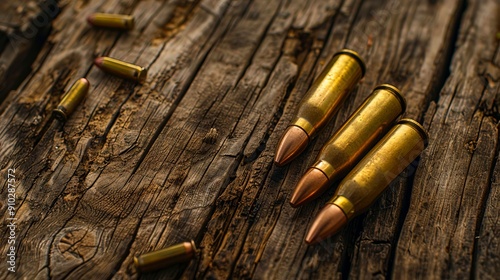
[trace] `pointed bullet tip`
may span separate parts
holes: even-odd
[[[94,60],[94,64],[98,67],[101,67],[103,63],[104,58],[103,57],[99,57]]]
[[[330,186],[330,182],[327,176],[320,170],[316,168],[309,168],[308,170],[300,180],[295,189],[292,195],[291,201],[292,207],[298,207],[309,202],[313,200],[323,193]]]
[[[86,19],[89,24],[93,25],[94,17],[94,15],[88,15]]]
[[[275,157],[274,162],[275,165],[280,167],[284,165],[285,164],[281,164],[279,160]]]
[[[316,232],[312,232],[310,229],[306,236],[305,241],[306,244],[309,245],[313,245],[319,242],[318,237]]]
[[[306,236],[305,242],[307,245],[311,245],[316,244],[312,241],[314,240],[309,240]]]
[[[314,221],[307,234],[305,240],[306,243],[310,245],[317,243],[325,239],[339,231],[347,222],[347,218],[343,211],[337,205],[331,204],[327,204],[320,212]]]
[[[274,161],[276,165],[281,166],[285,165],[291,161],[303,151],[306,147],[309,141],[309,137],[305,131],[297,126],[293,125],[288,127],[281,139],[278,145],[276,152]]]

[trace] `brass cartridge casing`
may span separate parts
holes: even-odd
[[[130,30],[134,28],[134,17],[129,15],[115,14],[99,13],[95,13],[87,17],[87,20],[92,26],[119,29],[126,30]]]
[[[299,182],[292,196],[291,202],[292,206],[296,207],[312,200],[320,195],[330,187],[332,183],[342,178],[376,143],[390,128],[395,120],[406,110],[406,101],[397,88],[391,85],[383,84],[376,87],[364,102],[350,117],[322,148],[314,164],[308,170]]]
[[[343,102],[351,91],[364,75],[365,71],[365,66],[363,61],[357,53],[351,50],[344,49],[334,55],[331,61],[329,62],[303,98],[300,103],[295,117],[283,135],[278,145],[275,160],[276,165],[283,165],[289,162],[303,151],[312,137],[316,135],[318,130],[328,122],[338,110]]]
[[[411,119],[401,119],[388,133],[359,163],[343,180],[330,203],[338,205],[349,218],[366,210],[395,178],[418,157],[427,145],[428,137],[427,133],[423,127],[417,122]],[[350,203],[343,203],[343,198],[347,199]]]
[[[134,80],[140,82],[144,82],[147,77],[147,69],[143,67],[129,63],[116,59],[108,57],[99,57],[94,60],[94,64],[104,71],[124,78]]]
[[[69,116],[73,113],[77,106],[79,105],[86,95],[88,93],[90,84],[87,79],[81,78],[74,83],[69,90],[63,97],[58,106],[54,109],[52,113],[55,118],[63,122],[65,122]]]
[[[167,248],[152,252],[147,253],[134,258],[134,263],[137,269],[143,272],[151,271],[161,269],[176,264],[189,261],[195,256],[196,252],[196,247],[194,241],[177,244]]]
[[[402,119],[384,136],[341,182],[334,196],[320,212],[310,228],[305,241],[310,244],[318,242],[333,234],[346,224],[348,220],[366,210],[380,195],[393,180],[408,166],[417,158],[427,145],[428,135],[424,128],[416,121],[409,119]]]
[[[291,125],[295,125],[301,128],[311,137],[315,136],[318,129],[325,125],[338,110],[341,104],[355,86],[365,74],[365,66],[363,61],[356,52],[349,50],[342,50],[336,54],[328,64],[301,101],[297,114]]]

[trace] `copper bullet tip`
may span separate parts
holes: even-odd
[[[94,64],[98,67],[102,67],[102,66],[104,59],[103,57],[99,57],[94,60]]]
[[[88,79],[84,78],[80,78],[80,82],[81,82],[88,86],[89,85],[91,84],[89,82]]]
[[[315,244],[323,240],[339,231],[347,222],[347,218],[343,211],[337,205],[329,203],[322,209],[314,221],[307,234],[305,240],[305,242],[309,245]]]
[[[316,168],[309,168],[308,170],[300,180],[295,189],[292,195],[290,202],[291,206],[295,208],[307,203],[315,199],[326,190],[327,190],[330,184],[327,176],[323,172]]]
[[[94,15],[88,15],[86,19],[89,24],[93,25],[94,17]]]
[[[281,139],[277,147],[274,161],[276,165],[281,166],[285,165],[291,161],[297,156],[305,149],[309,142],[309,137],[305,131],[297,126],[293,125],[288,127]]]

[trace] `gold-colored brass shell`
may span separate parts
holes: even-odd
[[[147,76],[147,69],[143,67],[126,62],[114,58],[108,57],[101,57],[102,61],[98,67],[105,72],[113,74],[119,76],[123,78],[134,80],[142,83],[146,80]]]
[[[334,55],[320,75],[315,81],[300,103],[296,116],[290,125],[296,125],[300,127],[307,133],[310,138],[315,136],[318,130],[328,122],[338,110],[343,102],[351,91],[364,75],[365,71],[365,65],[363,61],[357,53],[351,50],[344,49]]]
[[[331,183],[346,175],[349,170],[364,156],[391,127],[396,119],[406,110],[406,101],[397,88],[391,85],[383,84],[376,87],[363,103],[350,117],[343,125],[330,139],[324,146],[318,155],[315,163],[312,167],[321,170],[329,179]]]
[[[354,168],[341,182],[334,196],[328,203],[332,203],[340,207],[349,218],[361,213],[369,207],[395,178],[408,166],[416,159],[425,148],[427,144],[428,135],[424,128],[416,121],[409,119],[401,119],[375,146]]]
[[[196,247],[194,241],[177,244],[167,248],[152,252],[147,253],[134,258],[134,263],[137,269],[143,272],[151,271],[160,269],[165,268],[172,265],[184,262],[191,260],[196,254]]]
[[[90,86],[88,80],[83,77],[75,82],[69,90],[63,97],[58,106],[54,109],[52,113],[55,118],[63,122],[65,122],[67,119],[74,111],[84,98],[88,92]]]
[[[129,30],[133,29],[135,24],[134,21],[134,17],[129,15],[116,14],[98,13],[94,13],[88,17],[88,20],[91,25],[99,27],[112,28],[118,29]]]

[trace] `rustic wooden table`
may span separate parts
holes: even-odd
[[[500,95],[500,2],[496,0],[387,0],[373,1],[351,0],[168,0],[60,0],[0,1],[0,100],[0,154],[2,234],[0,277],[10,279],[91,279],[128,278],[159,279],[185,278],[328,279],[414,278],[427,279],[495,279],[500,274],[500,211],[499,116],[497,100]],[[398,177],[368,212],[358,217],[335,236],[316,246],[307,246],[303,241],[306,229],[332,192],[310,205],[294,210],[288,203],[292,189],[330,135],[379,83],[392,83],[401,89],[408,102],[407,116],[421,121],[430,133],[429,145],[419,160]],[[333,53],[344,47],[356,50],[365,58],[368,73],[338,114],[298,159],[285,167],[273,166],[274,149],[304,93]],[[191,263],[152,273],[138,274],[132,263],[135,255],[193,239],[201,250]],[[91,64],[95,56],[107,55],[149,67],[149,79],[142,85],[105,74]],[[86,77],[91,83],[90,93],[64,126],[49,120],[64,91],[79,77]],[[86,23],[86,16],[96,11],[131,14],[136,17],[136,28],[128,33],[92,28]],[[8,177],[14,168],[15,230],[9,229]],[[9,272],[6,257],[10,250],[6,239],[14,232],[15,273]]]

